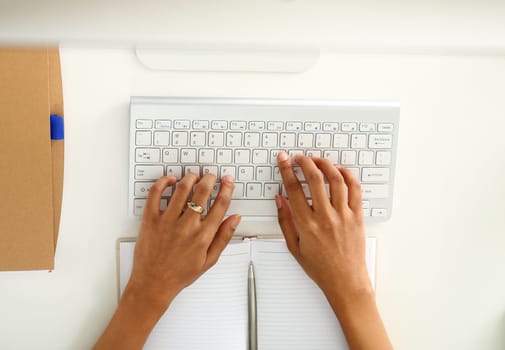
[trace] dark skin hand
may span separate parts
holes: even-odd
[[[360,349],[388,350],[392,348],[376,306],[374,293],[366,270],[365,231],[362,208],[361,187],[359,182],[349,170],[341,167],[336,167],[327,159],[296,156],[296,163],[301,167],[312,197],[312,205],[309,204],[293,171],[291,158],[284,152],[280,152],[278,159],[281,174],[289,199],[280,196],[276,197],[279,222],[289,250],[307,274],[314,280],[324,293],[341,325],[351,350]],[[324,186],[325,177],[329,184],[329,197]]]
[[[186,208],[187,199],[194,184],[196,188],[191,200],[197,203],[206,203],[216,182],[216,175],[208,174],[200,179],[194,174],[188,174],[178,183],[166,211],[160,211],[160,202],[162,194],[167,187],[174,185],[177,180],[173,177],[161,177],[152,187],[149,193],[135,250],[134,263],[130,279],[125,289],[116,312],[104,333],[93,349],[141,349],[151,331],[177,294],[184,288],[189,285],[216,263],[221,253],[228,243],[240,221],[240,215],[233,215],[222,221],[229,206],[234,184],[230,177],[223,178],[215,202],[204,219],[197,213]]]
[[[365,234],[361,202],[361,191],[359,182],[349,170],[335,166],[326,159],[297,156],[296,162],[302,169],[313,199],[312,206],[308,203],[292,168],[292,161],[285,152],[279,152],[278,164],[289,199],[277,195],[278,219],[289,250],[310,278],[314,280],[324,293],[341,325],[351,350],[365,349],[388,350],[392,348],[376,306],[374,293],[367,272],[365,258]],[[94,349],[141,349],[152,329],[179,292],[194,281],[216,263],[221,253],[228,243],[240,221],[240,215],[233,215],[222,221],[229,206],[233,187],[233,180],[228,177],[222,179],[219,193],[214,204],[205,218],[190,210],[184,210],[192,187],[196,184],[196,190],[192,198],[195,203],[206,203],[217,178],[209,174],[199,179],[195,174],[188,174],[179,183],[165,211],[160,212],[160,198],[166,187],[175,184],[175,178],[161,177],[150,190],[136,247],[132,273],[115,314]],[[324,184],[324,178],[328,180],[330,192],[328,197]]]

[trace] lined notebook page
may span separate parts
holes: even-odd
[[[144,349],[149,350],[229,350],[247,349],[247,280],[248,266],[250,259],[250,242],[244,241],[231,243],[226,248],[217,264],[190,286],[182,291],[173,302],[168,311],[160,320],[146,342]],[[131,272],[133,260],[133,252],[135,243],[120,243],[120,287],[122,292]]]
[[[256,278],[258,318],[258,347],[262,350],[306,350],[313,349],[322,350],[349,349],[339,324],[332,310],[323,294],[317,286],[304,272],[288,251],[284,241],[259,241],[253,241],[252,250]],[[374,269],[375,253],[375,239],[368,239],[367,244],[367,267]]]

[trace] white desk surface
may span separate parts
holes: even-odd
[[[116,241],[119,237],[136,235],[139,222],[126,216],[127,193],[129,97],[135,95],[231,96],[298,98],[391,99],[401,101],[400,135],[393,218],[387,223],[367,227],[368,233],[378,237],[377,279],[377,300],[392,341],[397,349],[421,350],[430,349],[503,349],[505,345],[505,232],[504,228],[505,172],[505,59],[492,57],[344,55],[325,54],[313,69],[301,75],[217,73],[177,73],[148,71],[138,64],[132,50],[63,49],[62,56],[66,128],[65,179],[62,221],[56,256],[56,268],[54,272],[0,273],[0,349],[89,349],[105,327],[117,304]]]

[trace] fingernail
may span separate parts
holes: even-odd
[[[278,154],[278,160],[281,161],[286,161],[289,157],[287,153],[283,151]]]
[[[282,207],[282,200],[280,196],[278,195],[275,196],[275,201],[277,208],[277,209],[281,209]]]
[[[232,176],[228,175],[227,175],[223,177],[222,176],[221,181],[223,181],[233,183],[234,181]]]
[[[241,215],[236,215],[232,221],[230,225],[233,230],[235,230],[237,228],[241,221]]]

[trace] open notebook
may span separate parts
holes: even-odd
[[[193,284],[182,291],[173,302],[168,311],[160,320],[146,342],[144,349],[169,350],[247,350],[248,299],[247,284],[249,262],[253,261],[256,279],[258,340],[258,348],[262,350],[302,350],[349,349],[339,324],[323,294],[317,286],[304,272],[288,251],[283,240],[246,240],[240,241],[232,241],[224,251],[217,264]],[[119,254],[120,292],[122,293],[130,275],[133,262],[134,242],[119,242]],[[376,238],[367,238],[367,265],[372,284],[374,282]]]

